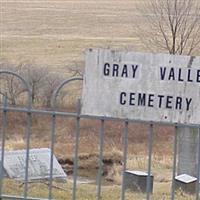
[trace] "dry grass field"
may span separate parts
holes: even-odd
[[[0,0],[0,8],[1,12],[0,25],[1,40],[0,53],[0,59],[5,59],[10,62],[17,63],[24,61],[28,61],[43,66],[48,66],[50,71],[65,74],[68,66],[72,66],[84,60],[84,52],[86,48],[96,47],[124,49],[139,51],[144,51],[135,33],[135,22],[142,19],[137,10],[137,8],[141,2],[140,0]],[[120,122],[107,122],[106,126],[104,155],[104,159],[109,164],[104,166],[104,173],[105,173],[102,191],[102,199],[107,200],[112,200],[119,199],[120,193],[121,173],[121,166],[120,162],[122,157],[123,141],[123,124]],[[174,131],[172,127],[162,127],[156,126],[154,136],[153,159],[152,170],[155,176],[153,199],[160,200],[169,199],[169,195],[172,172],[172,144]],[[96,178],[99,148],[99,132],[100,124],[98,121],[82,120],[81,125],[79,163],[79,175],[93,179]],[[133,170],[147,170],[147,166],[148,126],[139,124],[131,124],[129,128],[128,169]],[[57,118],[55,154],[68,174],[72,174],[72,162],[75,128],[75,121],[72,119]],[[7,130],[6,143],[6,149],[22,149],[26,146],[24,141],[26,120],[24,114],[10,114],[8,117],[9,122]],[[42,116],[34,116],[31,140],[31,148],[49,147],[50,143],[51,123],[51,118]],[[90,200],[95,199],[96,191],[95,185],[78,185],[78,200]],[[69,183],[56,183],[65,190],[55,189],[55,199],[70,199],[72,185]],[[30,193],[38,197],[47,196],[47,187],[45,184],[39,185],[33,185],[30,185]],[[14,194],[19,194],[22,190],[19,183],[14,183],[9,181],[5,183],[4,191]],[[129,192],[126,193],[126,199],[143,199],[145,195]],[[182,193],[177,199],[191,199],[193,198]]]
[[[17,62],[27,60],[40,64],[44,64],[50,66],[54,69],[63,71],[64,67],[80,60],[84,60],[84,50],[88,48],[95,47],[130,48],[140,50],[140,46],[135,35],[134,21],[139,19],[137,17],[138,13],[136,7],[142,1],[130,0],[123,0],[125,1],[115,0],[100,1],[92,0],[40,0],[1,0],[1,21],[0,25],[1,35],[1,58],[5,58]]]

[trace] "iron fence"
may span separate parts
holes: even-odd
[[[78,166],[78,162],[80,131],[80,121],[83,119],[94,119],[100,121],[99,140],[99,151],[98,170],[96,184],[96,195],[95,199],[99,200],[102,199],[102,179],[103,157],[105,134],[105,121],[109,121],[116,120],[120,121],[124,124],[123,129],[124,129],[123,136],[123,154],[122,163],[123,163],[121,188],[120,197],[119,195],[120,200],[124,200],[126,191],[124,183],[125,183],[125,172],[127,168],[127,158],[128,144],[129,124],[135,122],[128,119],[124,120],[113,118],[108,118],[106,117],[102,118],[95,116],[85,116],[80,114],[81,106],[80,100],[78,100],[77,105],[76,112],[61,112],[56,109],[56,100],[59,93],[62,88],[66,85],[71,82],[78,81],[82,81],[82,77],[77,77],[66,80],[59,85],[55,91],[52,97],[52,109],[50,110],[34,109],[32,106],[31,91],[27,82],[22,77],[15,73],[10,71],[4,70],[0,71],[0,75],[10,75],[14,76],[19,79],[26,88],[27,94],[27,106],[21,108],[8,106],[6,95],[2,94],[3,98],[3,102],[0,108],[2,115],[1,130],[1,153],[0,176],[0,199],[25,199],[29,200],[44,199],[53,199],[52,191],[53,185],[53,160],[55,140],[56,124],[56,117],[68,117],[76,119],[75,141],[73,169],[73,179],[71,200],[77,200],[77,188]],[[21,196],[17,196],[6,194],[4,194],[2,189],[4,185],[5,179],[3,174],[4,166],[5,151],[6,129],[8,122],[7,116],[9,112],[15,112],[24,113],[27,115],[26,120],[26,152],[25,175],[23,187],[23,193]],[[32,115],[35,114],[46,115],[51,117],[51,143],[50,147],[51,151],[50,160],[50,172],[48,181],[48,198],[39,198],[29,197],[28,192],[28,187],[30,183],[29,178],[29,166],[30,148],[30,144],[32,129]],[[149,128],[148,135],[148,162],[147,171],[148,173],[146,185],[146,199],[149,200],[151,197],[151,185],[152,163],[152,150],[153,146],[154,124],[153,122],[141,122],[148,124]],[[177,127],[185,125],[177,124],[165,124],[167,125],[174,126],[175,130],[174,132],[173,153],[173,162],[171,180],[171,187],[170,198],[171,200],[175,199],[175,181],[177,161]],[[198,147],[198,158],[197,177],[195,198],[198,200],[199,198],[199,182],[200,160],[200,138],[199,136]]]

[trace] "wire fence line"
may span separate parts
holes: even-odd
[[[122,182],[121,187],[120,200],[124,200],[126,191],[125,184],[125,171],[127,170],[128,138],[129,130],[128,128],[130,123],[135,122],[128,119],[123,119],[111,118],[92,116],[85,116],[80,114],[81,106],[80,99],[78,100],[76,112],[61,112],[56,110],[56,100],[59,93],[62,88],[66,85],[71,82],[77,81],[81,81],[84,79],[80,77],[71,78],[62,82],[57,88],[54,92],[52,98],[52,110],[47,110],[33,109],[32,106],[31,91],[28,85],[24,79],[20,76],[14,72],[3,70],[5,71],[0,71],[0,75],[11,75],[16,77],[21,80],[22,84],[26,85],[27,91],[27,105],[21,108],[13,107],[8,106],[6,95],[7,94],[3,94],[3,103],[0,107],[0,109],[2,116],[2,120],[0,123],[1,144],[0,181],[0,199],[10,199],[45,200],[45,198],[36,198],[28,196],[28,187],[30,183],[29,176],[30,147],[31,134],[32,130],[32,114],[41,114],[46,115],[51,117],[51,127],[50,162],[50,169],[48,183],[48,200],[53,199],[52,191],[53,187],[53,167],[54,163],[53,160],[55,140],[56,128],[56,120],[57,116],[74,118],[76,120],[75,141],[73,156],[73,174],[72,195],[71,200],[77,200],[77,189],[78,167],[78,160],[80,132],[80,120],[88,118],[98,120],[100,121],[99,138],[99,154],[98,169],[96,185],[96,199],[98,200],[102,199],[101,195],[102,185],[103,157],[105,134],[105,121],[112,120],[118,120],[124,123],[123,130],[123,154],[122,161],[123,165],[122,172]],[[4,167],[5,151],[6,129],[8,124],[8,120],[7,116],[9,112],[18,112],[27,114],[26,121],[26,142],[25,171],[23,189],[23,193],[21,196],[17,196],[6,194],[4,194],[2,189],[4,185],[5,179],[3,173]],[[149,124],[148,139],[148,159],[147,170],[146,193],[146,198],[147,200],[151,199],[151,190],[152,158],[153,137],[154,133],[154,122],[144,122]],[[172,177],[171,184],[171,188],[170,199],[173,200],[175,199],[175,182],[177,159],[177,130],[178,124],[168,124],[174,126],[175,130],[174,136],[173,155]],[[198,162],[197,180],[196,189],[196,200],[200,199],[199,198],[199,176],[200,162]],[[200,157],[200,139],[199,144],[198,157]]]

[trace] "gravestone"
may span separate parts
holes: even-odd
[[[29,164],[28,173],[29,175],[28,180],[50,179],[50,162],[51,150],[46,148],[42,148],[40,149],[30,149],[29,158]],[[26,159],[26,150],[18,150],[16,151],[9,151],[5,152],[4,161],[4,168],[9,178],[10,178],[23,181],[25,179]],[[62,168],[58,162],[55,156],[53,156],[53,173],[52,175],[53,179],[66,179],[67,176]]]
[[[195,193],[196,189],[196,186],[197,178],[189,175],[187,174],[182,174],[175,177],[175,186],[176,190],[181,189],[185,192],[187,193],[191,193],[191,194]]]
[[[146,172],[138,171],[132,171],[126,170],[124,176],[125,176],[124,178],[125,182],[124,183],[125,189],[129,189],[135,191],[143,192],[145,193],[147,189],[147,182],[148,174]],[[150,191],[152,194],[153,188],[153,175],[151,175],[150,178]]]
[[[182,127],[178,129],[178,166],[177,171],[178,175],[183,174],[187,174],[191,176],[196,176],[197,172],[198,162],[198,129],[196,128]]]

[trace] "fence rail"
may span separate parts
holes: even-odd
[[[44,199],[46,198],[39,198],[29,197],[28,193],[29,179],[29,171],[30,149],[30,145],[32,129],[32,114],[39,114],[46,115],[51,117],[51,142],[50,147],[51,151],[50,160],[50,170],[48,182],[48,200],[55,198],[52,194],[53,182],[53,159],[55,143],[55,137],[57,125],[56,122],[57,117],[62,117],[66,118],[68,117],[76,119],[75,142],[74,151],[73,155],[74,159],[73,166],[73,179],[71,200],[77,200],[77,188],[78,166],[78,162],[80,131],[80,121],[87,118],[91,119],[100,120],[99,141],[99,154],[98,169],[96,185],[96,199],[98,200],[102,199],[101,195],[102,191],[102,183],[103,157],[105,134],[105,121],[112,120],[117,120],[121,121],[124,125],[123,138],[123,153],[122,164],[123,162],[122,177],[121,192],[119,198],[120,200],[124,200],[126,191],[125,184],[125,172],[127,168],[127,160],[129,125],[134,122],[147,123],[149,127],[148,136],[148,158],[147,175],[146,189],[147,187],[146,195],[146,199],[149,200],[151,197],[151,189],[152,159],[153,138],[154,132],[154,123],[152,122],[132,121],[128,119],[124,120],[115,118],[111,118],[92,116],[85,116],[80,114],[81,106],[80,99],[77,103],[76,113],[68,112],[61,112],[56,110],[56,101],[58,94],[63,87],[64,86],[71,82],[78,81],[82,81],[82,77],[77,77],[65,80],[58,87],[55,91],[52,97],[52,110],[46,110],[36,109],[32,108],[31,90],[26,81],[19,75],[9,71],[3,70],[5,71],[0,71],[0,76],[6,75],[10,75],[14,76],[20,80],[25,85],[27,92],[27,106],[21,108],[8,106],[7,98],[5,94],[3,94],[3,103],[0,107],[2,115],[2,122],[0,122],[1,146],[1,153],[0,176],[0,198],[3,199],[31,199],[29,200]],[[6,129],[8,124],[7,116],[9,112],[18,112],[27,114],[26,121],[26,150],[25,177],[23,187],[23,194],[20,196],[15,196],[7,194],[3,194],[3,190],[5,179],[3,175],[5,152]],[[175,199],[175,181],[177,161],[177,126],[186,126],[179,124],[164,124],[167,125],[174,126],[175,131],[174,132],[173,159],[170,200]],[[200,160],[200,138],[199,136],[198,165],[197,178],[195,198],[198,200],[199,198],[199,182]],[[191,127],[197,127],[195,125]]]

